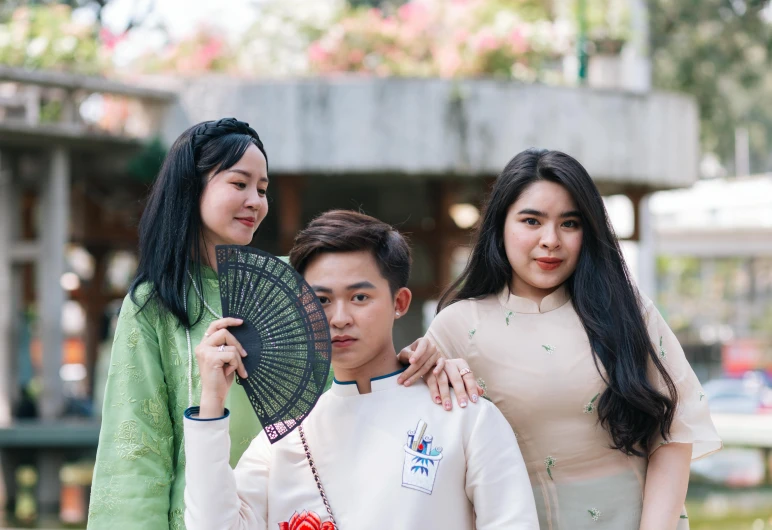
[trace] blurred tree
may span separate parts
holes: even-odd
[[[542,15],[547,14],[550,20],[553,20],[556,6],[556,0],[491,0],[490,2],[492,9],[500,9],[505,11],[514,8],[520,13],[526,15],[523,17],[530,21],[529,13],[538,13]],[[392,12],[398,7],[413,0],[346,0],[346,2],[351,8],[368,7],[383,9],[388,12]],[[591,0],[591,5],[600,5],[611,2],[615,2],[617,0]],[[570,3],[576,0],[570,0]]]
[[[493,76],[531,82],[562,83],[562,58],[573,50],[574,28],[569,20],[553,20],[543,0],[469,0],[462,2],[448,2],[444,0],[410,0],[394,10],[361,8],[344,10],[338,20],[327,28],[307,49],[311,71],[322,74],[349,72],[381,76],[460,78],[468,77]]]
[[[30,68],[51,68],[86,73],[100,73],[110,68],[109,59],[115,45],[134,28],[142,25],[152,12],[155,5],[155,0],[133,0],[124,26],[116,31],[107,30],[102,23],[102,13],[112,0],[2,0],[0,4],[0,64]],[[92,12],[94,17],[72,17],[75,9],[84,9]]]
[[[353,8],[360,7],[370,7],[381,8],[398,6],[404,4],[409,0],[348,0],[348,4]]]
[[[4,22],[0,22],[0,64],[29,68],[45,68],[75,71],[86,73],[94,73],[100,70],[104,64],[101,52],[97,25],[72,21],[71,8],[66,5],[45,6],[41,5],[31,5],[16,8]]]
[[[752,172],[772,171],[772,107],[769,103],[772,98],[772,10],[769,0],[649,0],[649,9],[654,83],[658,88],[681,91],[691,94],[697,99],[700,111],[702,148],[704,153],[715,153],[729,170],[735,166],[735,129],[741,126],[749,130],[751,155],[750,164]]]
[[[252,26],[246,31],[237,44],[238,66],[239,71],[249,76],[272,77],[307,75],[309,71],[308,51],[311,44],[327,32],[343,16],[351,9],[345,0],[255,0],[256,14]]]
[[[218,30],[202,28],[179,40],[169,43],[161,50],[153,50],[139,56],[132,61],[131,68],[141,72],[152,73],[173,73],[182,76],[189,76],[200,75],[212,72],[223,72],[235,74],[239,74],[237,52]]]
[[[149,184],[154,181],[161,168],[164,159],[167,153],[167,149],[159,137],[155,137],[145,144],[140,152],[135,155],[129,162],[127,168],[129,175],[138,181],[144,184]]]
[[[0,21],[6,20],[15,11],[21,7],[51,6],[58,5],[68,5],[71,9],[82,8],[86,8],[92,10],[95,14],[98,22],[101,27],[102,16],[103,10],[112,0],[3,0],[0,4]],[[128,31],[142,24],[153,11],[155,6],[155,0],[134,0],[125,28],[123,28],[123,32]]]

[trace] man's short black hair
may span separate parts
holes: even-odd
[[[317,217],[303,230],[298,233],[289,255],[291,265],[302,275],[310,262],[318,255],[323,253],[371,251],[382,275],[388,282],[393,296],[401,288],[407,286],[412,262],[410,248],[404,236],[390,225],[368,215],[348,210],[331,210]]]

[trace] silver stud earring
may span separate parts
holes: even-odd
[[[396,313],[396,316],[400,316],[400,312],[398,310]]]

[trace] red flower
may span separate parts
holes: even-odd
[[[285,522],[279,523],[279,530],[335,530],[333,523],[328,521],[323,523],[320,518],[315,512],[309,511],[304,511],[300,513],[295,512],[289,522]]]

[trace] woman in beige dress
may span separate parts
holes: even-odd
[[[650,300],[642,296],[633,285],[599,193],[585,169],[574,158],[556,151],[526,150],[511,160],[497,179],[479,227],[469,263],[459,279],[444,293],[427,335],[450,360],[444,363],[443,381],[448,376],[474,397],[476,377],[485,382],[487,396],[498,406],[513,427],[527,465],[543,530],[687,530],[689,518],[683,509],[691,461],[721,449],[721,442],[711,422],[706,397],[676,338]],[[435,382],[434,401],[443,403]]]

